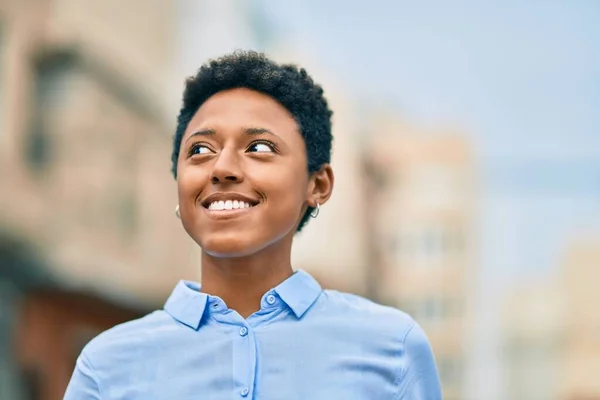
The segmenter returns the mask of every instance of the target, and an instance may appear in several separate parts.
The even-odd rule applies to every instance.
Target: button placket
[[[238,320],[238,326],[237,337],[234,341],[234,378],[236,382],[237,390],[237,395],[244,398],[251,397],[250,395],[256,372],[256,353],[255,349],[256,345],[255,341],[254,334],[251,330],[252,328],[246,324],[246,321]]]

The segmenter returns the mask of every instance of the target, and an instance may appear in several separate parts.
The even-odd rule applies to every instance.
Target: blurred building
[[[505,347],[503,352],[505,372],[504,377],[509,398],[517,400],[585,400],[600,399],[600,312],[598,308],[600,296],[597,286],[600,281],[600,239],[595,237],[576,240],[571,244],[555,279],[535,284],[517,291],[507,300],[504,312]]]
[[[21,3],[0,0],[0,124],[0,177],[2,189],[0,200],[0,286],[2,302],[0,326],[0,399],[50,399],[61,398],[80,349],[99,332],[160,306],[178,279],[199,279],[199,250],[188,238],[173,213],[177,200],[175,183],[170,175],[171,129],[182,86],[172,77],[191,74],[207,57],[230,51],[232,43],[241,43],[235,35],[225,40],[189,40],[197,34],[192,25],[200,26],[187,9],[203,15],[197,20],[225,20],[224,16],[244,22],[236,32],[247,39],[242,43],[269,42],[260,16],[252,7],[240,8],[246,15],[230,14],[237,1],[222,2],[219,6],[186,2],[133,2],[127,7],[114,0],[90,3],[73,0],[29,0]],[[337,179],[334,195],[317,220],[313,219],[294,247],[294,266],[312,272],[327,287],[365,293],[364,219],[347,217],[357,209],[363,209],[358,146],[354,145],[357,123],[350,101],[325,85],[334,112],[334,132],[336,139],[333,161]],[[269,54],[279,61],[307,61],[292,59],[274,46]],[[256,38],[246,38],[256,30]],[[180,53],[171,54],[174,46]]]
[[[515,292],[506,308],[505,317],[506,340],[502,353],[505,364],[505,393],[510,399],[553,400],[558,400],[558,384],[563,370],[560,364],[560,350],[563,345],[564,339],[561,327],[565,322],[560,318],[564,313],[564,299],[559,295],[560,289],[554,284],[540,284],[534,287],[529,287]]]
[[[175,183],[170,175],[171,129],[161,95],[167,83],[174,19],[173,2],[153,1],[122,2],[114,0],[96,2],[27,0],[0,2],[0,124],[0,292],[0,399],[61,399],[81,347],[100,331],[160,306],[179,278],[197,278],[198,251],[191,244],[173,213],[177,200]]]
[[[468,318],[467,297],[472,288],[470,281],[475,273],[473,259],[473,221],[476,211],[473,182],[474,172],[472,151],[465,138],[460,134],[440,132],[425,132],[389,116],[377,116],[370,125],[369,150],[365,165],[369,185],[365,218],[369,234],[372,260],[369,264],[371,289],[379,300],[406,311],[420,323],[428,335],[435,353],[444,392],[444,399],[462,399],[461,390],[463,382],[466,346],[465,333]]]
[[[560,387],[561,396],[570,400],[583,399],[600,399],[600,333],[600,291],[597,286],[600,281],[600,237],[581,239],[569,248],[563,267],[561,278],[565,288],[566,306],[568,313],[565,318],[565,324],[567,328],[563,376],[564,381]]]

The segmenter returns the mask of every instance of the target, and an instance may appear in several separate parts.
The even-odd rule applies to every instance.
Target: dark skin
[[[202,249],[202,292],[219,297],[224,300],[228,307],[246,318],[260,309],[260,300],[265,293],[292,275],[291,250],[293,240],[299,221],[309,206],[324,205],[331,195],[335,178],[329,163],[313,174],[308,173],[305,145],[297,124],[287,109],[269,96],[243,87],[217,93],[204,102],[190,122],[182,139],[177,169],[177,179],[180,213],[184,229]]]

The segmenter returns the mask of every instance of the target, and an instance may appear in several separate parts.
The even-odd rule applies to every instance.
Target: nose
[[[228,182],[236,182],[238,183],[243,181],[243,175],[240,163],[239,154],[234,150],[223,149],[218,156],[215,162],[214,162],[212,170],[210,174],[210,179],[213,184]]]

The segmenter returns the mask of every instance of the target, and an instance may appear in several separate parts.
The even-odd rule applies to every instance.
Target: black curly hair
[[[190,121],[202,104],[212,95],[225,90],[243,87],[263,93],[275,99],[291,113],[297,123],[306,147],[309,174],[317,171],[325,164],[330,162],[333,137],[331,131],[331,120],[332,112],[329,108],[321,86],[315,83],[305,70],[292,64],[278,64],[268,58],[265,54],[252,51],[236,51],[220,58],[210,61],[199,69],[195,76],[190,77],[186,80],[182,107],[179,114],[173,142],[172,159],[172,172],[176,180],[181,140]],[[297,232],[301,230],[306,224],[313,209],[310,206],[301,219]]]

